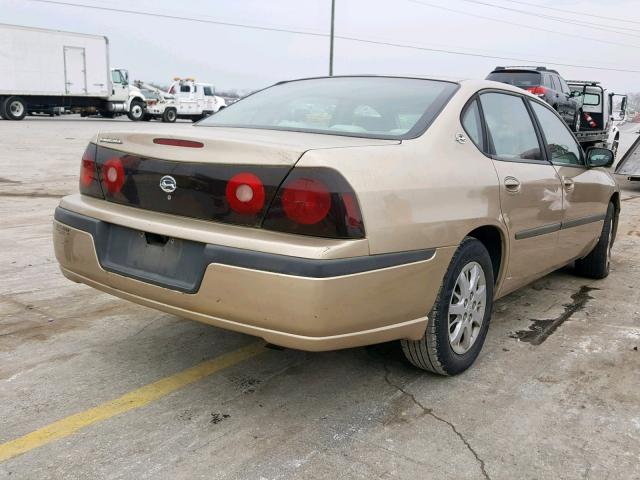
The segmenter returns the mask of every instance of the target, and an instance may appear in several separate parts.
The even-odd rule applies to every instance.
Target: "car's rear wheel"
[[[428,323],[423,337],[419,340],[401,340],[403,353],[411,363],[419,368],[443,375],[454,375],[466,370],[474,363],[484,343],[492,310],[494,279],[491,259],[485,246],[475,238],[467,237],[460,245],[452,258],[433,308],[428,317]]]
[[[612,202],[608,207],[600,237],[597,244],[587,256],[575,262],[575,270],[579,275],[595,279],[602,279],[607,277],[610,273],[610,269],[614,236],[614,222],[615,208]]]

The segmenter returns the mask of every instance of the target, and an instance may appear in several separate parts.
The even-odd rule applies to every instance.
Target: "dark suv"
[[[580,127],[580,103],[572,97],[572,93],[567,83],[556,70],[548,69],[544,67],[496,67],[486,78],[491,80],[509,84],[525,89],[549,103],[560,115],[573,131],[578,131]]]

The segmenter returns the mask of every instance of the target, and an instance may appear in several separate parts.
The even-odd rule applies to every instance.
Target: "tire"
[[[162,118],[162,122],[169,123],[175,123],[175,122],[177,118],[177,114],[176,110],[172,108],[167,108],[163,113]]]
[[[151,121],[153,118],[153,116],[148,114],[144,114],[141,120],[144,121]]]
[[[138,100],[133,100],[130,105],[129,110],[127,113],[128,118],[132,121],[136,122],[142,120],[145,114],[145,105],[142,101]]]
[[[613,245],[615,220],[614,221],[615,209],[613,203],[609,203],[601,234],[598,242],[590,253],[582,259],[576,260],[575,265],[575,271],[578,275],[594,279],[602,279],[607,277],[610,273],[611,255],[611,250]]]
[[[466,237],[453,255],[434,305],[428,317],[428,323],[423,337],[419,340],[401,340],[402,349],[409,362],[421,369],[444,375],[453,375],[463,372],[474,363],[483,345],[488,329],[493,303],[494,280],[492,263],[488,251],[481,242],[474,238]],[[463,272],[472,272],[474,268],[480,268],[484,278],[484,299],[471,294],[466,301],[458,281]],[[460,314],[451,313],[451,302],[458,300]],[[454,338],[458,332],[459,343],[449,337],[452,326]],[[473,311],[470,317],[473,323],[465,322],[464,317]],[[474,309],[477,298],[484,304]],[[464,324],[471,324],[469,329],[464,328]],[[475,282],[480,288],[483,282]],[[449,319],[455,315],[451,324]],[[480,295],[479,289],[476,294]]]
[[[10,120],[22,120],[27,114],[27,109],[26,102],[21,98],[16,96],[12,96],[7,98],[4,103],[3,107],[3,118]]]

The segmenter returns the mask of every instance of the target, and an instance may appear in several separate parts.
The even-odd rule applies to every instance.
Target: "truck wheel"
[[[143,102],[139,100],[133,100],[130,105],[129,111],[127,114],[128,118],[132,121],[140,121],[143,117],[145,113],[145,107]]]
[[[11,120],[22,120],[27,114],[27,109],[25,101],[19,97],[13,96],[6,99],[4,103],[3,115],[6,119]]]
[[[144,114],[142,118],[143,121],[149,121],[153,119],[153,116],[149,114]]]
[[[606,278],[609,274],[611,261],[611,253],[613,245],[614,235],[614,220],[615,208],[613,203],[609,203],[601,234],[598,242],[591,252],[585,257],[575,261],[575,269],[576,273],[587,278],[600,279]]]
[[[177,114],[176,110],[172,108],[167,108],[163,113],[162,118],[162,122],[169,123],[173,123],[175,122],[177,118]]]
[[[483,345],[488,328],[492,309],[494,280],[492,263],[488,251],[481,242],[474,238],[466,237],[453,255],[434,305],[428,317],[428,323],[423,337],[419,340],[401,340],[402,349],[406,357],[411,363],[419,368],[443,375],[452,375],[460,373],[472,365],[477,357]]]
[[[0,97],[0,119],[4,119],[5,118],[4,113],[4,111],[6,99],[5,97]]]

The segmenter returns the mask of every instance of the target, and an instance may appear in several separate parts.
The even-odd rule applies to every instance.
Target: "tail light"
[[[294,168],[279,190],[263,221],[263,228],[284,232],[334,238],[364,238],[364,229],[361,212],[353,190],[342,176],[336,171],[326,168]]]
[[[101,166],[102,180],[103,184],[108,192],[112,194],[120,192],[125,181],[125,171],[121,158],[115,157],[108,160]]]
[[[82,194],[96,197],[103,198],[103,194],[101,188],[97,171],[96,158],[96,154],[97,146],[91,142],[86,148],[81,160],[80,181],[79,189]]]
[[[533,87],[530,87],[526,90],[535,95],[542,97],[546,94],[547,90],[545,87],[541,86],[537,86]]]
[[[265,202],[265,189],[263,184],[259,177],[252,173],[243,172],[233,176],[228,182],[225,190],[226,198],[231,209],[237,213],[247,215],[255,215],[263,209]]]

